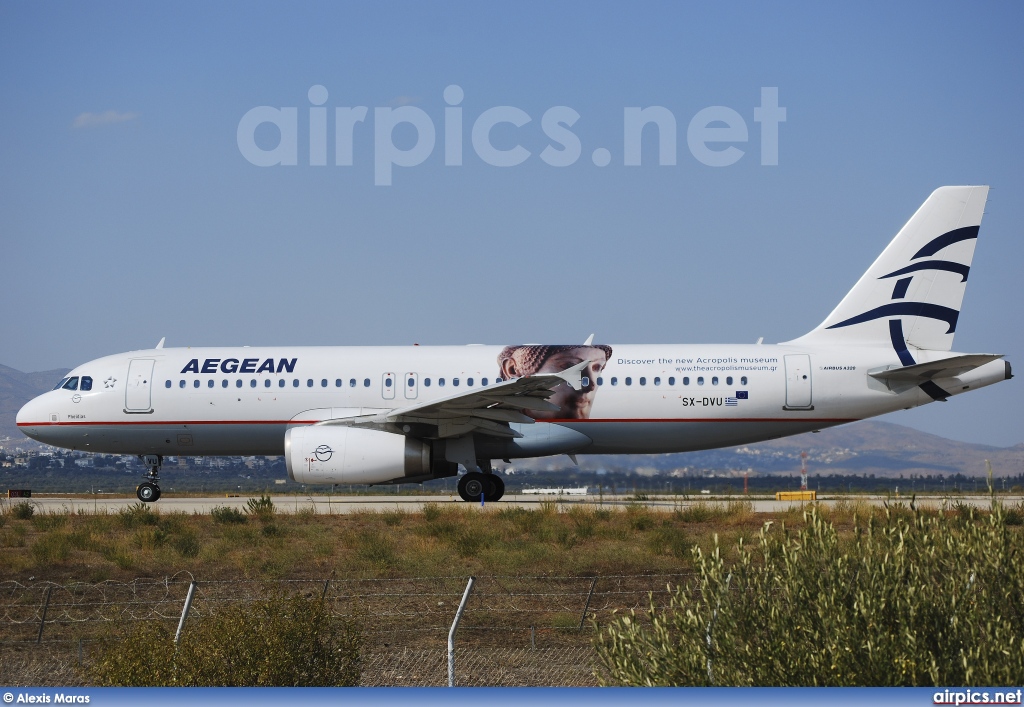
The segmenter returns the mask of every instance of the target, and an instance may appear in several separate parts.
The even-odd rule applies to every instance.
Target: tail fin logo
[[[835,329],[892,316],[917,316],[945,322],[948,327],[946,334],[955,333],[959,310],[931,303],[919,302],[893,302],[875,308],[827,327],[829,329]],[[881,280],[922,271],[937,270],[959,274],[962,282],[966,282],[971,266],[951,261],[933,259],[910,264],[878,278]],[[931,240],[916,252],[912,260],[932,256],[954,243],[977,238],[979,230],[978,225],[956,229],[945,233]],[[900,279],[894,288],[892,300],[903,299],[913,277]]]

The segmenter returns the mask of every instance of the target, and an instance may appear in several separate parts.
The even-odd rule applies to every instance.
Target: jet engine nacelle
[[[443,462],[435,464],[432,470],[431,448],[429,444],[419,440],[392,433],[340,425],[312,425],[290,429],[285,436],[285,459],[289,477],[296,482],[312,484],[332,484],[339,483],[376,484],[397,481],[420,481],[454,474],[458,469],[448,470],[456,465]]]

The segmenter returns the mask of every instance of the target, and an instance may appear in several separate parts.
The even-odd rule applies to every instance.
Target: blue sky
[[[0,343],[0,362],[26,371],[71,366],[99,355],[151,346],[164,335],[170,345],[493,343],[582,340],[592,332],[610,343],[785,341],[820,323],[932,189],[945,184],[993,185],[957,335],[957,350],[1002,353],[1023,366],[1022,281],[1024,54],[1019,48],[1024,9],[1019,3],[693,4],[521,3],[207,4],[13,2],[0,5],[0,132],[0,227],[5,265],[0,285],[9,318]],[[954,438],[999,445],[1024,442],[1024,405],[1012,382],[887,419]],[[438,133],[435,147],[420,165],[394,168],[392,186],[375,186],[374,110],[413,105],[429,116]],[[236,135],[241,117],[256,106],[296,107],[298,165],[257,167],[242,156]],[[694,157],[686,142],[689,120],[708,106],[727,106],[742,117],[750,136],[732,166],[710,168]],[[662,105],[677,119],[676,165],[659,165],[656,141],[645,132],[641,166],[624,166],[623,109]],[[490,138],[500,150],[522,145],[531,155],[518,167],[493,167],[474,154],[470,134],[475,119],[496,106],[516,106],[531,118],[524,126],[497,125]],[[557,105],[574,109],[582,156],[567,167],[542,162],[544,112]],[[764,87],[776,87],[787,118],[779,127],[778,166],[761,165],[761,130],[753,117]],[[309,88],[325,86],[330,122],[327,166],[309,165]],[[445,87],[462,87],[463,165],[444,166]],[[333,108],[368,106],[368,118],[354,127],[352,167],[334,165]],[[412,148],[418,134],[402,124],[391,135],[399,149]],[[262,126],[253,139],[266,150],[277,141],[273,128]],[[599,168],[590,157],[597,148],[608,149],[611,164]]]

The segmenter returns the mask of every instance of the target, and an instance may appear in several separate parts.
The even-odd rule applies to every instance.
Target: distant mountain
[[[738,476],[750,468],[754,474],[800,472],[800,452],[808,452],[808,474],[874,474],[879,477],[948,474],[982,475],[986,473],[985,460],[989,460],[996,476],[1024,474],[1024,444],[1003,448],[955,441],[896,424],[871,419],[811,433],[731,448],[681,454],[655,455],[618,455],[607,457],[588,457],[580,464],[585,468],[636,469],[654,473],[682,474],[706,471],[731,473]]]
[[[800,471],[800,452],[807,451],[810,474],[873,474],[883,477],[947,474],[984,475],[986,458],[990,461],[997,476],[1024,474],[1024,443],[1006,448],[959,442],[891,423],[869,420],[811,433],[732,448],[682,454],[644,455],[580,456],[582,469],[634,470],[646,474],[683,474],[704,471],[740,475],[749,468],[756,474]],[[27,374],[0,364],[0,446],[33,447],[34,443],[18,431],[15,422],[17,412],[25,402],[53,387],[69,370],[61,369]],[[537,469],[566,469],[571,463],[563,456],[521,462],[514,466]],[[3,442],[3,437],[11,437],[11,442]]]
[[[21,433],[16,427],[16,416],[19,409],[32,398],[53,388],[66,374],[71,369],[60,369],[31,373],[25,373],[0,364],[0,445],[7,446],[2,440],[6,437],[12,438],[12,446],[22,446],[27,448],[35,444]]]

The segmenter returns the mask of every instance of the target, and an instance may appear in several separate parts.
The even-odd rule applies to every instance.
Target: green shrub
[[[258,498],[250,498],[246,505],[246,513],[255,517],[262,521],[268,521],[274,517],[276,509],[271,499],[268,495],[262,495]]]
[[[211,515],[214,522],[225,524],[239,524],[244,523],[248,520],[245,515],[236,509],[231,507],[216,506],[211,511]]]
[[[101,656],[88,672],[88,679],[98,686],[349,686],[358,684],[360,672],[360,636],[354,624],[332,618],[325,602],[297,597],[276,596],[270,599],[235,605],[207,616],[189,618],[176,651],[173,641],[174,624],[158,622],[139,622],[113,635]]]
[[[598,636],[596,648],[612,684],[629,685],[838,686],[892,686],[1013,684],[1024,674],[1024,535],[1006,525],[1005,511],[995,503],[990,514],[968,514],[973,520],[891,508],[855,528],[852,539],[842,542],[835,529],[813,508],[804,513],[805,526],[797,532],[762,529],[754,548],[739,542],[736,561],[727,566],[716,540],[712,552],[693,551],[699,578],[692,585],[675,588],[669,607],[620,617]]]
[[[159,519],[158,515],[149,505],[139,502],[119,510],[118,515],[118,520],[123,527],[129,529],[149,525],[155,525]]]
[[[23,501],[11,506],[10,515],[14,518],[20,520],[26,520],[31,519],[35,512],[35,505],[27,501]]]

